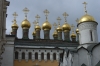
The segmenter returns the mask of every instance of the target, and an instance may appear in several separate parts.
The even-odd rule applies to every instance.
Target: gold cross
[[[25,12],[25,17],[27,17],[27,13],[29,12],[29,9],[25,7],[23,10],[24,14]]]
[[[74,31],[75,25],[74,27],[73,23],[71,26],[72,30],[73,33]]]
[[[63,15],[65,19],[65,24],[67,22],[66,17],[69,16],[65,11],[63,14]]]
[[[12,15],[14,16],[14,18],[15,20],[18,15],[15,11]]]
[[[53,25],[56,30],[57,25],[55,22]]]
[[[17,21],[15,19],[11,22],[16,23]]]
[[[37,18],[37,22],[38,24],[38,20],[40,17],[38,14],[34,17]]]
[[[61,18],[59,17],[57,19],[58,21],[59,26],[60,24]]]
[[[49,13],[49,11],[46,9],[44,12],[47,20],[47,17]]]
[[[76,20],[77,24],[79,21],[78,17]]]
[[[85,10],[86,15],[87,14],[86,5],[88,4],[86,2],[82,3],[86,6],[84,6]]]

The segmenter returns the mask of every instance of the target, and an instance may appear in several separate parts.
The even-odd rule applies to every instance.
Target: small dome
[[[71,36],[71,38],[76,38],[76,34],[74,33],[72,33]]]
[[[58,37],[58,34],[56,30],[55,30],[53,34],[53,37]]]
[[[38,25],[35,26],[35,31],[37,29],[41,30],[41,27]]]
[[[42,28],[44,30],[50,30],[51,28],[51,24],[46,20],[47,21],[43,23]]]
[[[67,23],[65,23],[62,27],[63,31],[68,30],[70,31],[71,29],[70,25]]]
[[[13,24],[12,24],[11,28],[14,29],[18,29],[18,25],[15,23]]]
[[[62,27],[59,25],[57,29],[58,32],[62,32]]]
[[[80,18],[79,23],[86,22],[95,22],[95,19],[91,16],[87,14],[86,14]]]
[[[29,21],[26,19],[24,20],[23,20],[21,25],[23,29],[24,28],[30,28],[30,26],[31,26]]]
[[[79,29],[77,27],[76,32],[77,33],[79,33]]]
[[[31,34],[34,36],[36,36],[36,31],[35,31]]]

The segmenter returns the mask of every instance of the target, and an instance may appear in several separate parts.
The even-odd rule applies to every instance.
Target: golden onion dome
[[[36,31],[35,31],[31,34],[34,36],[36,36]]]
[[[41,27],[38,25],[35,26],[35,31],[37,29],[41,30]]]
[[[76,32],[77,33],[79,33],[79,29],[77,27]]]
[[[71,38],[76,38],[76,34],[74,32],[71,34]]]
[[[56,30],[55,30],[53,34],[53,37],[58,37],[58,34]]]
[[[13,28],[11,29],[18,29],[18,25],[15,23],[14,24],[13,23],[11,27]]]
[[[62,27],[59,25],[57,28],[58,33],[59,32],[62,32]]]
[[[42,28],[44,30],[50,30],[51,28],[51,24],[46,20],[47,21],[43,23]]]
[[[71,29],[70,25],[67,23],[65,23],[62,27],[63,31],[68,30],[70,31]]]
[[[90,15],[86,14],[80,18],[79,23],[86,22],[96,22],[95,19]]]
[[[21,27],[24,28],[30,28],[30,26],[31,26],[29,21],[26,19],[22,21]]]

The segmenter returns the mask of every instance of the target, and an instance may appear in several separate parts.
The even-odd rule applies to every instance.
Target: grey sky
[[[78,18],[79,18],[84,15],[84,5],[82,3],[85,1],[88,3],[87,8],[88,14],[92,15],[99,24],[100,20],[100,13],[99,15],[100,10],[99,5],[100,7],[100,0],[11,0],[7,0],[10,1],[10,6],[8,8],[7,15],[8,13],[7,22],[7,29],[6,33],[9,34],[11,31],[12,20],[14,19],[12,15],[15,12],[17,12],[18,15],[17,20],[17,24],[19,25],[18,34],[17,34],[20,39],[22,36],[22,32],[21,23],[24,19],[24,12],[22,10],[26,7],[31,11],[28,14],[28,20],[30,21],[31,25],[31,27],[29,31],[29,37],[32,38],[32,33],[34,29],[33,23],[32,22],[37,19],[35,17],[37,14],[40,15],[41,18],[39,20],[39,25],[42,26],[42,24],[43,24],[45,20],[45,16],[43,12],[46,9],[48,9],[50,13],[49,14],[48,19],[51,24],[55,23],[54,22],[58,23],[56,19],[57,19],[58,16],[61,17],[62,21],[61,19],[61,25],[65,24],[64,23],[64,17],[61,15],[65,12],[66,12],[70,15],[67,17],[67,21],[70,25],[73,24],[76,26],[77,24],[75,20]],[[54,30],[54,27],[52,27],[50,34],[51,40],[52,38],[52,34]],[[98,35],[99,37],[100,36],[99,32],[100,30],[100,26],[98,23]],[[41,30],[41,38],[43,38],[43,30]],[[98,36],[99,39],[100,42],[100,39]]]

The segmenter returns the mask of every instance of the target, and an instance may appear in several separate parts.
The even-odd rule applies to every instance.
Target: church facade
[[[52,28],[50,23],[48,20],[48,16],[49,12],[47,9],[44,11],[46,18],[45,22],[42,24],[42,28],[39,24],[39,23],[38,19],[40,18],[39,15],[36,15],[37,22],[36,20],[34,23],[34,30],[32,34],[33,38],[34,39],[29,39],[29,30],[31,26],[31,24],[28,20],[27,17],[27,13],[30,11],[26,8],[22,10],[25,12],[25,18],[22,22],[21,24],[22,30],[22,38],[18,38],[17,35],[17,31],[19,27],[16,22],[17,22],[16,17],[18,16],[16,12],[13,14],[14,18],[12,26],[11,25],[12,30],[11,35],[6,35],[6,39],[7,41],[5,45],[4,46],[5,50],[3,54],[2,55],[3,59],[2,60],[2,65],[0,66],[99,66],[100,64],[100,55],[99,51],[100,47],[98,40],[97,27],[98,23],[95,21],[94,17],[93,17],[87,13],[86,6],[87,3],[86,2],[82,3],[85,4],[85,15],[83,15],[78,21],[77,19],[78,25],[77,23],[76,35],[74,31],[74,25],[70,26],[67,21],[66,18],[68,15],[65,11],[65,13],[63,13],[64,19],[65,17],[65,22],[62,27],[60,24],[60,17],[57,18],[58,22],[58,24],[54,23],[53,25],[55,29],[53,34],[53,38],[55,39],[50,39],[50,32],[51,28]],[[44,39],[41,39],[40,34],[41,36],[41,28],[44,32]],[[72,33],[70,35],[70,32],[72,29]],[[63,40],[62,35],[64,35],[64,39]]]

